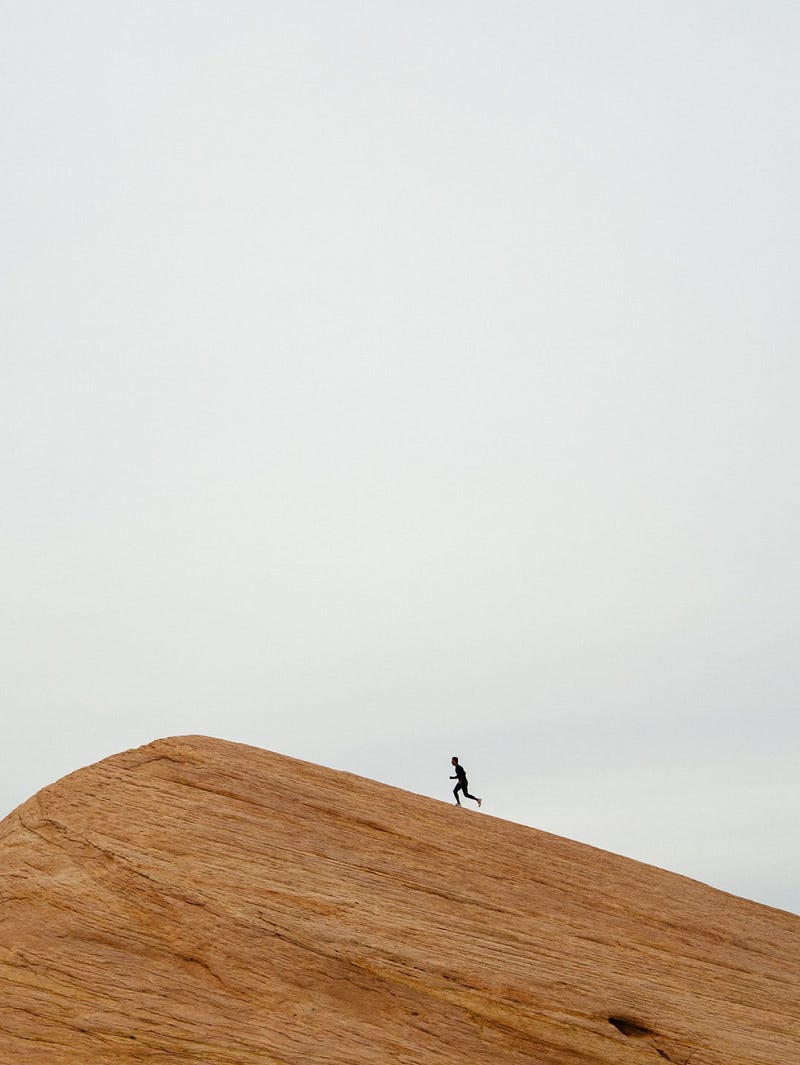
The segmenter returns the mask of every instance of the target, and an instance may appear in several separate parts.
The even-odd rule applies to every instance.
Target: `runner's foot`
[[[478,807],[480,808],[482,805],[482,800],[483,799],[479,798],[477,800]]]

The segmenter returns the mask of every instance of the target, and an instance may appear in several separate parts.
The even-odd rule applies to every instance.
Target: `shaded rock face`
[[[129,1063],[412,1065],[657,1065],[789,1065],[800,1060],[800,918],[721,893],[681,877],[508,822],[256,749],[197,736],[162,740],[81,770],[38,794],[0,824],[0,1064],[5,1065],[121,1065]]]

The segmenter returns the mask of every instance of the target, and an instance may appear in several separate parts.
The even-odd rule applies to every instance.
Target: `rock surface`
[[[0,1062],[4,1065],[105,1065],[148,1062],[214,1065],[360,1065],[611,1065],[789,1065],[800,1060],[800,918],[713,890],[685,878],[509,822],[253,748],[200,737],[179,737],[118,755],[71,775],[33,797],[0,824]]]

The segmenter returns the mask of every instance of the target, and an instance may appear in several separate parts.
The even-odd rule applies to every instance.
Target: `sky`
[[[459,755],[486,814],[507,818],[682,873],[757,901],[800,913],[798,661],[798,384],[800,10],[794,2],[579,0],[337,3],[257,0],[6,0],[0,4],[1,322],[0,686],[3,729],[0,816],[71,770],[162,736],[197,733],[255,745],[450,801],[450,755]]]

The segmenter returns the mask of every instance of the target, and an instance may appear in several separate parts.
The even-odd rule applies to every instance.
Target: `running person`
[[[459,798],[458,792],[462,791],[465,797],[477,802],[479,809],[482,804],[482,799],[469,794],[467,777],[464,768],[460,765],[457,756],[451,757],[451,763],[455,770],[455,775],[450,776],[451,780],[455,779],[458,781],[453,791],[456,805],[461,806]]]

